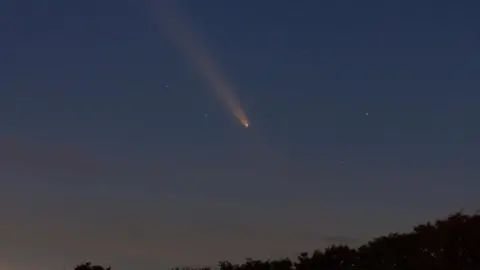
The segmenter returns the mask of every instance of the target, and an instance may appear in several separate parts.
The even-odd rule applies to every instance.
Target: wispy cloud
[[[73,148],[70,148],[65,146],[42,142],[43,143],[13,138],[0,138],[0,163],[11,169],[26,172],[31,172],[74,173],[82,175],[88,175],[97,174],[107,169],[105,163],[101,163],[97,160],[93,156]]]
[[[325,241],[327,245],[336,245],[340,244],[347,245],[354,245],[358,243],[358,241],[356,238],[345,236],[327,236],[325,237],[324,238],[324,242]]]

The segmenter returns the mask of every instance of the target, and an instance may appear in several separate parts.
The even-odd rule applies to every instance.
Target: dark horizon
[[[233,262],[226,260],[219,260],[215,266],[197,266],[175,267],[170,270],[285,270],[348,270],[395,269],[399,270],[422,269],[436,269],[440,270],[461,269],[477,269],[480,265],[480,210],[472,214],[464,213],[460,211],[439,219],[433,220],[412,226],[411,230],[407,232],[391,232],[385,235],[378,236],[359,246],[353,247],[346,244],[334,244],[322,249],[316,249],[309,252],[302,252],[293,258],[284,257],[259,259],[248,257],[240,262]],[[111,270],[111,266],[104,266],[87,261],[76,266],[74,270]]]
[[[301,1],[294,5],[289,1],[177,1],[198,39],[194,40],[210,52],[212,61],[194,57],[165,33],[152,1],[39,1],[27,0],[0,2],[0,180],[0,200],[3,220],[0,224],[0,265],[11,270],[34,268],[38,270],[64,269],[86,259],[119,266],[112,270],[169,268],[175,266],[214,263],[219,259],[231,260],[289,256],[344,241],[354,245],[393,231],[405,231],[417,224],[464,209],[467,213],[479,208],[480,172],[479,85],[480,64],[479,1],[437,1],[433,3],[413,1]],[[237,101],[251,124],[246,128],[233,115],[238,112]],[[213,88],[230,84],[235,103]],[[212,74],[211,62],[219,71]]]

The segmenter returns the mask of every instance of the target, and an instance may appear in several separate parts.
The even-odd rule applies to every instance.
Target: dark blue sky
[[[138,264],[146,270],[181,264],[213,263],[217,260],[290,255],[331,244],[333,238],[355,244],[376,235],[395,230],[405,230],[416,223],[443,216],[460,209],[475,210],[479,205],[478,192],[480,136],[479,125],[480,22],[478,1],[180,1],[195,28],[232,85],[252,125],[246,130],[225,110],[187,58],[163,35],[151,1],[7,1],[0,4],[0,154],[1,192],[5,222],[0,234],[9,240],[0,243],[0,265],[16,270],[30,266],[61,269],[86,259],[113,264],[119,270]]]

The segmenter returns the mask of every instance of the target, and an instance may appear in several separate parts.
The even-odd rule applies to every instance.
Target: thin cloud
[[[329,245],[336,245],[340,244],[349,245],[353,245],[357,243],[358,242],[356,238],[345,236],[326,236],[325,238],[324,236],[324,241]]]
[[[82,175],[88,175],[97,174],[105,170],[105,164],[101,164],[91,156],[76,150],[64,146],[51,144],[34,142],[18,139],[5,139],[0,139],[0,163],[8,168],[24,172],[31,172],[36,173],[41,172],[64,173],[74,173]]]

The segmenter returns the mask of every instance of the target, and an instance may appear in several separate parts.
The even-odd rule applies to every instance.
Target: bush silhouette
[[[87,262],[79,265],[75,267],[75,270],[111,270],[111,268],[110,267],[106,268],[103,267],[98,265],[92,265],[91,262]]]
[[[392,233],[388,235],[376,238],[357,248],[353,248],[343,245],[333,245],[321,251],[317,250],[310,254],[306,252],[299,254],[295,262],[287,258],[275,260],[256,260],[249,258],[241,264],[236,264],[226,261],[220,261],[217,270],[360,270],[384,270],[388,269],[405,270],[480,270],[480,216],[477,212],[473,215],[467,215],[459,212],[451,215],[447,218],[415,226],[411,232],[405,233]],[[104,268],[87,263],[76,267],[75,270],[105,270],[111,268]],[[176,268],[172,270],[207,270],[210,268]]]

